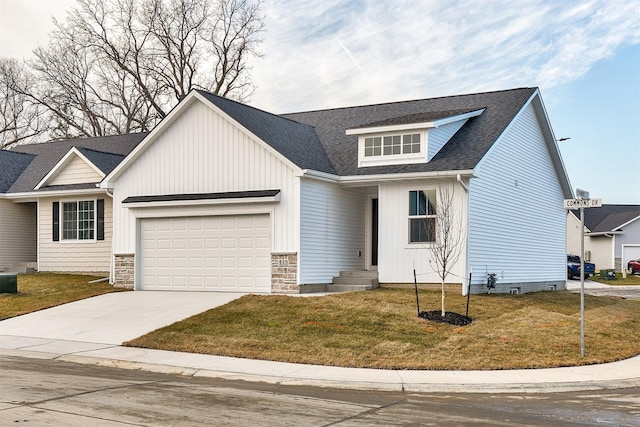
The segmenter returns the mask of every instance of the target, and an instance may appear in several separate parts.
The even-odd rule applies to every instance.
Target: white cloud
[[[547,89],[570,82],[586,73],[593,64],[614,54],[616,50],[630,44],[640,43],[640,2],[619,0],[595,0],[574,2],[542,1],[515,2],[511,1],[462,0],[454,2],[424,1],[389,1],[309,0],[305,2],[267,2],[265,9],[268,30],[263,48],[267,56],[254,64],[254,80],[258,86],[252,102],[261,107],[279,112],[376,102],[523,86],[539,86]]]

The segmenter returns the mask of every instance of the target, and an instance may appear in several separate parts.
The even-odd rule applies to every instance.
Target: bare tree
[[[44,118],[51,138],[67,138],[79,136],[97,136],[149,130],[194,88],[201,88],[223,96],[243,100],[253,92],[248,59],[261,55],[257,49],[264,26],[260,11],[261,3],[247,0],[78,0],[63,22],[54,21],[55,29],[51,34],[48,45],[34,50],[34,59],[27,64],[33,75],[33,85],[11,86],[21,98],[38,107]]]
[[[465,233],[464,235],[463,217],[458,205],[456,205],[452,186],[441,184],[438,188],[435,221],[430,223],[434,229],[432,232],[436,240],[429,246],[431,259],[435,265],[435,270],[438,274],[441,281],[441,316],[445,317],[445,281],[451,269],[458,261],[462,252]]]
[[[42,132],[39,106],[33,103],[29,97],[24,94],[25,90],[33,84],[32,77],[17,60],[8,58],[0,58],[0,149],[18,144],[31,142]]]

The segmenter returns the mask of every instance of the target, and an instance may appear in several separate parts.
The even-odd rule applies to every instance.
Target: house
[[[565,288],[566,216],[562,200],[573,195],[538,88],[519,89],[277,115],[201,91],[192,91],[150,133],[52,143],[56,154],[36,146],[19,146],[10,155],[35,156],[0,198],[15,204],[31,203],[38,222],[37,255],[39,270],[109,270],[111,283],[140,290],[240,291],[290,293],[321,289],[342,272],[371,271],[382,284],[412,284],[414,268],[419,282],[438,283],[428,249],[437,234],[431,231],[439,207],[438,189],[447,188],[454,198],[454,210],[460,214],[463,231],[461,255],[446,281],[464,284],[471,273],[471,292],[486,292],[487,273],[495,273],[498,280],[495,292],[522,292]],[[35,167],[44,154],[50,161]],[[122,149],[107,148],[117,140]]]
[[[629,260],[640,259],[640,205],[629,205],[605,204],[598,208],[584,209],[585,241],[584,239],[585,256],[586,260],[595,264],[597,270],[614,269],[619,272],[626,267]],[[570,253],[579,254],[581,246],[580,237],[580,210],[570,210],[567,217],[567,249]]]
[[[20,263],[36,263],[38,271],[61,272],[109,273],[111,262],[112,223],[111,218],[112,205],[110,191],[97,187],[100,182],[146,135],[140,134],[79,139],[37,144],[21,145],[9,150],[0,150],[0,270],[9,268]]]

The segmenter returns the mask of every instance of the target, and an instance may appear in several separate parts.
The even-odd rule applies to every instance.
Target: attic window
[[[394,135],[367,137],[364,138],[364,151],[365,157],[385,156],[420,153],[420,136],[419,132],[414,134]]]

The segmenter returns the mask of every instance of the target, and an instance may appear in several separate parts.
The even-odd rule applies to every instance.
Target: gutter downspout
[[[456,179],[461,186],[464,190],[466,194],[466,208],[465,243],[465,273],[464,277],[468,279],[470,271],[469,260],[469,220],[470,216],[469,211],[469,189],[462,179],[460,174],[457,174]],[[466,287],[463,279],[462,288],[462,294],[464,297],[471,288],[470,283]]]
[[[105,191],[106,195],[111,198],[112,202],[112,231],[111,241],[110,258],[110,264],[109,283],[112,287],[114,284],[115,267],[114,252],[114,247],[113,224],[113,193],[112,189],[107,188]]]

